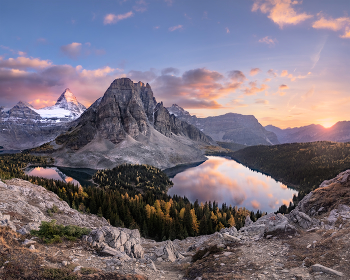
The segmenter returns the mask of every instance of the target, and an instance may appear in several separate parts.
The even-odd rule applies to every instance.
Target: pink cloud
[[[264,43],[270,46],[274,46],[277,42],[277,39],[274,39],[269,36],[267,36],[261,39],[259,39],[260,44],[261,43]]]
[[[73,59],[76,59],[81,54],[82,44],[77,42],[73,42],[73,43],[62,46],[60,48],[63,53],[69,57]]]
[[[258,68],[252,68],[250,71],[250,75],[253,76],[257,75],[260,71],[261,72],[262,71]]]
[[[110,24],[114,24],[120,21],[128,18],[133,16],[135,14],[131,11],[128,12],[124,14],[117,14],[119,15],[111,14],[107,14],[104,18],[104,25]]]
[[[183,29],[183,25],[179,25],[171,27],[168,29],[168,30],[172,32],[176,30],[180,30]]]
[[[36,69],[41,69],[46,68],[52,65],[52,62],[48,60],[42,60],[38,58],[16,57],[18,58],[10,58],[6,60],[2,58],[0,58],[0,68],[4,68],[23,69],[33,68]]]
[[[246,87],[243,91],[244,94],[247,95],[256,95],[256,93],[261,92],[269,88],[269,86],[265,84],[263,84],[259,87],[258,88],[257,83],[256,81],[254,82],[250,82],[249,85],[251,87]]]

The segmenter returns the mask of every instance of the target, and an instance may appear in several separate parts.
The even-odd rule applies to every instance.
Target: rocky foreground
[[[234,227],[224,229],[212,235],[193,237],[181,240],[158,242],[142,238],[137,230],[112,227],[104,218],[83,214],[70,208],[66,202],[62,201],[54,194],[41,187],[19,179],[12,179],[0,184],[0,279],[198,279],[350,279],[349,259],[350,245],[350,169],[331,180],[323,182],[318,189],[306,196],[290,214],[284,215],[270,213],[253,222],[247,217],[245,226],[238,231]],[[90,234],[75,242],[66,242],[48,245],[41,242],[37,238],[30,236],[29,231],[38,228],[42,221],[48,221],[54,219],[65,225],[72,224],[92,228]],[[57,270],[74,278],[57,277]],[[54,205],[59,210],[52,212]]]

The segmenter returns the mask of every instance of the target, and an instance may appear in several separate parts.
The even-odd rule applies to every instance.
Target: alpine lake
[[[187,165],[183,165],[164,170],[165,173],[170,177],[174,184],[168,191],[168,195],[186,196],[191,202],[195,202],[198,198],[198,202],[213,201],[218,202],[220,207],[222,203],[239,207],[244,207],[249,210],[268,212],[268,213],[276,211],[283,204],[288,205],[292,201],[293,195],[298,193],[296,190],[292,189],[268,176],[252,170],[241,164],[229,158],[214,156],[207,156],[207,160],[201,163]],[[93,185],[91,179],[96,170],[91,169],[71,168],[51,166],[44,167],[38,166],[32,166],[25,169],[25,173],[28,175],[60,180],[84,186]]]

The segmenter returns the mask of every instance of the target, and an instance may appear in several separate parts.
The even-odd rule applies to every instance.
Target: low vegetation
[[[52,220],[49,222],[42,221],[39,230],[32,230],[31,233],[32,235],[40,237],[42,241],[48,244],[55,243],[59,243],[66,239],[72,241],[74,241],[79,238],[90,233],[90,229],[79,227],[74,225],[70,225],[66,226],[56,224],[56,220]]]

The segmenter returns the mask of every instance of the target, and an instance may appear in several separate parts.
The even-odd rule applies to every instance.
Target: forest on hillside
[[[236,226],[238,229],[243,226],[246,216],[250,215],[251,219],[255,220],[261,216],[262,212],[253,213],[244,208],[238,208],[224,204],[220,207],[216,202],[192,203],[185,197],[172,196],[166,195],[166,189],[171,183],[168,177],[159,169],[145,165],[122,165],[111,170],[102,170],[96,173],[94,177],[99,186],[81,187],[62,181],[25,175],[23,169],[29,164],[52,164],[52,159],[28,154],[16,154],[12,155],[0,155],[0,179],[20,178],[42,186],[56,194],[73,208],[84,213],[90,213],[105,217],[114,226],[126,227],[132,229],[139,229],[142,236],[152,238],[156,240],[176,239],[182,239],[187,237],[213,233],[225,227]]]
[[[288,185],[296,188],[299,192],[299,198],[301,198],[311,191],[317,188],[325,180],[333,178],[341,172],[350,168],[350,143],[344,143],[324,141],[301,143],[296,143],[268,146],[251,146],[229,154],[233,159],[243,164],[252,169],[268,175]]]

